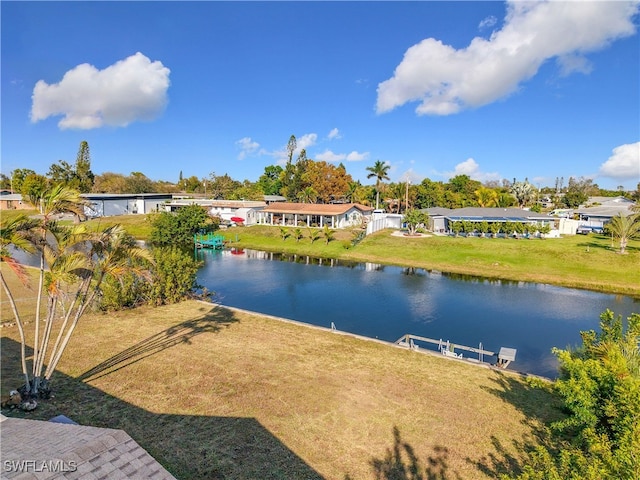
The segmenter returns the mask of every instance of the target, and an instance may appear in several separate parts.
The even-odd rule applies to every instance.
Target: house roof
[[[344,204],[320,204],[298,203],[279,202],[270,205],[263,211],[268,213],[291,214],[322,215],[338,215],[343,214],[354,208],[364,212],[369,212],[373,211],[373,208],[364,205],[352,203]]]
[[[140,193],[136,194],[132,193],[121,194],[109,193],[84,193],[79,196],[91,200],[106,200],[129,199],[162,199],[167,200],[172,198],[172,194],[168,193]]]
[[[633,201],[625,197],[621,196],[614,197],[594,196],[589,198],[585,205],[599,204],[603,206],[607,206],[624,205],[628,206],[634,203]]]
[[[548,215],[515,208],[495,208],[469,207],[454,209],[437,207],[425,209],[430,216],[443,216],[451,220],[464,220],[479,221],[483,220],[492,221],[530,221],[549,220],[553,218]]]
[[[14,194],[8,193],[10,194],[4,194],[0,195],[0,200],[5,201],[22,201],[22,196],[23,195],[14,193]]]
[[[1,478],[34,478],[43,479],[85,478],[97,480],[115,478],[176,479],[123,430],[7,417],[0,415],[1,450],[4,470]],[[7,465],[15,465],[14,471],[8,471]]]
[[[605,206],[583,207],[576,210],[577,213],[583,216],[592,217],[611,218],[620,214],[623,216],[631,216],[634,212],[628,207],[633,204],[623,204],[615,206]]]
[[[195,199],[184,199],[174,200],[170,202],[170,205],[183,205],[181,206],[196,204],[204,207],[231,208],[239,209],[240,208],[261,208],[266,206],[266,203],[262,201],[229,200],[198,199]]]

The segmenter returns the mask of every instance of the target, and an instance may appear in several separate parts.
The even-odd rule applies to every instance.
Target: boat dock
[[[511,361],[515,361],[517,350],[512,348],[502,347],[498,353],[484,349],[481,342],[478,348],[452,343],[448,341],[438,340],[410,334],[405,334],[394,343],[397,345],[409,348],[413,350],[419,350],[419,345],[415,342],[422,342],[437,345],[437,350],[441,352],[444,356],[461,359],[483,364],[491,364],[501,368],[507,368]],[[477,355],[477,358],[471,357],[464,357],[463,353],[455,351],[460,350]],[[496,357],[496,361],[486,362],[484,357]]]
[[[224,237],[221,235],[215,235],[211,233],[206,234],[198,234],[194,235],[194,243],[196,248],[207,248],[220,249],[224,248]]]

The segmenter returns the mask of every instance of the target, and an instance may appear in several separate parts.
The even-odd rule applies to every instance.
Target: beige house
[[[366,225],[371,218],[374,208],[354,203],[344,204],[318,204],[278,202],[270,205],[258,213],[257,223],[270,225],[289,226],[296,226],[340,228],[346,228]]]
[[[22,194],[5,194],[0,196],[0,210],[28,209],[34,208],[27,202],[22,200]]]

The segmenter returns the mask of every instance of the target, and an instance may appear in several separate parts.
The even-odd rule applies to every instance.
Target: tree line
[[[30,196],[37,195],[51,185],[61,184],[84,193],[171,193],[200,194],[212,199],[245,200],[263,200],[264,195],[281,195],[291,202],[318,203],[358,203],[384,209],[389,212],[401,213],[411,209],[421,209],[433,207],[455,208],[470,207],[526,207],[536,211],[542,211],[541,200],[545,199],[550,208],[575,208],[582,204],[591,196],[625,196],[636,201],[640,201],[640,182],[636,191],[628,192],[619,187],[616,191],[602,189],[589,178],[569,178],[566,187],[563,178],[557,178],[553,187],[536,187],[526,179],[481,182],[466,175],[457,175],[445,182],[425,178],[419,183],[389,181],[389,163],[379,160],[367,168],[367,178],[376,181],[372,186],[354,180],[342,163],[337,165],[308,158],[306,150],[302,149],[294,158],[297,147],[296,137],[292,134],[287,145],[287,157],[284,165],[268,165],[255,183],[246,179],[242,181],[234,179],[227,174],[218,175],[213,171],[207,177],[184,176],[181,170],[176,181],[153,181],[141,172],[132,172],[127,175],[111,172],[96,175],[92,172],[89,146],[86,141],[81,142],[74,165],[61,160],[51,166],[46,176],[27,169],[14,169],[9,176],[0,172],[0,188]]]

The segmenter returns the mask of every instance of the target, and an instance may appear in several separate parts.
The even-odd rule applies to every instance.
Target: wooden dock
[[[485,363],[485,357],[497,357],[497,361],[490,363],[502,368],[507,368],[510,362],[515,360],[517,349],[502,347],[497,355],[494,351],[485,350],[480,343],[478,348],[457,344],[447,341],[440,340],[409,334],[405,334],[394,343],[414,350],[420,349],[416,342],[422,342],[437,345],[437,350],[441,352],[444,356],[455,358],[463,359],[479,363]],[[456,350],[462,350],[477,355],[477,358],[468,357],[464,357],[462,353],[456,353]]]
[[[224,237],[220,235],[215,235],[211,233],[206,234],[198,234],[194,235],[194,243],[196,248],[207,248],[220,249],[224,248]]]

